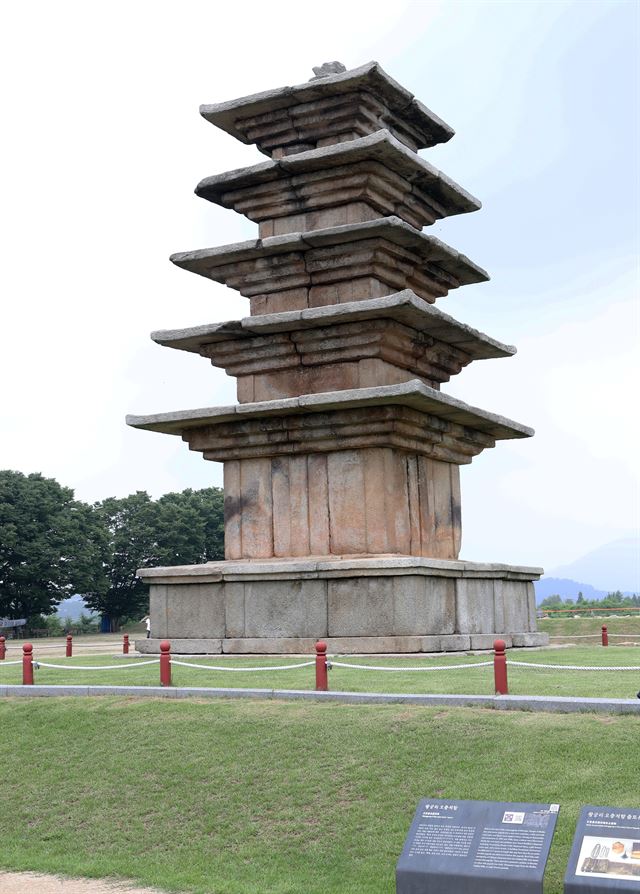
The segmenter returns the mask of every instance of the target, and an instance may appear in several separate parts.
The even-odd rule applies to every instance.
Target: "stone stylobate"
[[[486,644],[497,633],[512,643],[538,644],[532,581],[541,570],[458,562],[461,539],[459,467],[499,439],[530,437],[531,429],[441,393],[439,387],[476,359],[510,357],[516,350],[455,320],[432,305],[454,288],[489,279],[483,268],[421,229],[447,216],[479,210],[480,202],[418,155],[416,150],[448,140],[454,132],[374,63],[349,71],[334,62],[318,68],[312,81],[200,109],[206,119],[273,158],[265,163],[203,179],[196,189],[197,195],[243,214],[260,225],[258,240],[172,255],[174,264],[240,291],[250,299],[250,318],[152,334],[158,344],[197,353],[238,379],[238,405],[127,418],[133,427],[179,435],[195,450],[225,466],[225,562],[184,569],[152,569],[139,573],[151,583],[152,627],[157,636],[171,636],[184,651],[296,651],[316,637],[328,638],[332,649],[395,651],[467,648]],[[140,646],[156,651],[158,641],[152,638]]]

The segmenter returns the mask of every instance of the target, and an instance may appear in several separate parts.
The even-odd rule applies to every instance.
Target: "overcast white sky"
[[[491,283],[464,287],[438,303],[439,308],[520,349],[515,359],[478,362],[464,371],[444,389],[462,400],[536,427],[535,439],[497,444],[463,470],[463,557],[531,564],[553,568],[611,540],[638,531],[638,262],[639,176],[638,103],[638,4],[632,0],[560,2],[454,2],[246,2],[37,1],[5,8],[0,46],[2,97],[2,337],[0,467],[53,476],[87,502],[144,489],[152,494],[222,483],[222,466],[204,461],[177,438],[126,429],[123,416],[235,402],[235,382],[200,358],[152,345],[149,331],[244,317],[249,304],[235,292],[171,266],[168,254],[256,236],[253,223],[194,197],[193,186],[204,176],[265,160],[257,151],[218,131],[198,115],[198,105],[309,79],[312,66],[336,58],[352,68],[373,59],[457,130],[452,142],[422,154],[483,201],[483,210],[437,224],[431,231],[490,271]]]

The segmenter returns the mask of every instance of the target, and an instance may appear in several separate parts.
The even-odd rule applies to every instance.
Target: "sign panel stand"
[[[558,804],[540,804],[424,799],[419,804],[396,868],[396,894],[495,894],[499,882],[508,882],[506,889],[513,894],[542,894],[544,872],[559,810]]]

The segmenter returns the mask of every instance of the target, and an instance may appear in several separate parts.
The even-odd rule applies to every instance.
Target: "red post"
[[[503,640],[498,639],[494,641],[494,670],[495,692],[497,694],[504,695],[508,694],[507,665],[506,652],[505,654],[506,644]]]
[[[34,685],[33,670],[33,646],[29,643],[25,643],[23,646],[23,685]]]
[[[165,640],[160,642],[160,682],[161,686],[171,686],[171,658],[170,653],[171,645],[169,641]]]
[[[72,657],[73,648],[72,645],[72,635],[67,635],[66,640],[66,657]]]
[[[0,660],[4,660],[5,659],[6,651],[5,638],[4,636],[0,636]]]
[[[609,642],[608,641],[608,629],[606,625],[602,625],[602,646],[608,646]]]
[[[315,687],[316,691],[328,691],[328,673],[326,656],[327,644],[321,640],[315,643],[316,655],[316,662],[315,666],[316,678],[316,683]]]
[[[123,638],[123,654],[129,654],[129,635],[124,633]]]

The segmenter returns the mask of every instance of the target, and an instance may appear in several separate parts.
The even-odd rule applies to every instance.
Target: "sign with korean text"
[[[396,869],[396,894],[421,894],[427,890],[430,894],[495,894],[497,882],[508,882],[508,891],[519,894],[542,894],[543,877],[560,805],[499,802],[425,799],[419,804]]]

